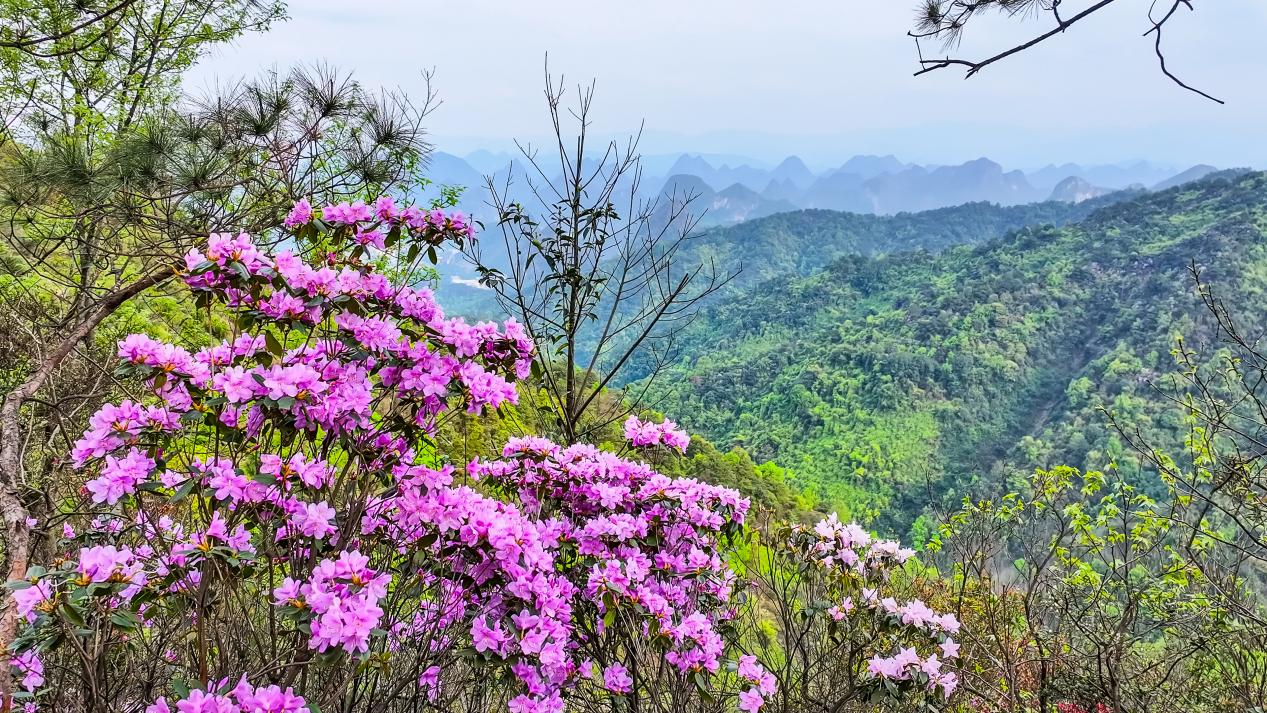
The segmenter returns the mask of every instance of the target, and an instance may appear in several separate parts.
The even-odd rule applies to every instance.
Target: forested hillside
[[[1024,226],[1048,224],[1061,225],[1083,219],[1099,208],[1137,195],[1128,191],[1076,204],[1048,202],[1006,207],[988,203],[975,203],[915,213],[881,216],[823,210],[811,210],[782,213],[725,228],[712,230],[689,242],[679,261],[686,265],[710,261],[719,271],[735,274],[731,288],[754,285],[774,277],[806,276],[847,255],[875,255],[920,250],[936,252],[952,246],[982,243]]]
[[[1176,335],[1203,341],[1201,314],[1188,270],[1194,259],[1233,307],[1267,290],[1267,256],[1262,235],[1267,224],[1267,174],[1215,178],[1100,209],[1076,225],[1025,228],[985,245],[875,257],[845,257],[807,278],[769,280],[708,309],[681,339],[681,361],[656,386],[664,410],[721,443],[742,445],[761,461],[768,458],[794,471],[798,482],[854,518],[902,529],[930,502],[951,503],[970,491],[1000,492],[1033,469],[1061,464],[1097,468],[1132,462],[1101,411],[1105,407],[1138,429],[1178,437],[1179,416],[1149,384],[1173,368],[1170,351]],[[805,272],[818,257],[757,242],[748,263],[767,273],[780,261],[785,273]],[[802,221],[801,240],[828,242],[810,220],[823,214],[799,213],[734,228],[769,235],[775,221]],[[919,240],[922,225],[936,224],[934,214],[911,215],[907,241]],[[863,252],[879,249],[862,236],[851,243]],[[1263,320],[1249,309],[1243,317],[1257,327]],[[982,206],[982,219],[1006,220]]]

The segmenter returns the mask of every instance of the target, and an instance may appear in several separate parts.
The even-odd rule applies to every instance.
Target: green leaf
[[[707,676],[701,669],[693,672],[691,677],[694,684],[701,695],[707,702],[711,702],[713,698],[709,681]]]
[[[86,627],[86,622],[83,614],[76,605],[66,603],[60,608],[67,620],[77,627]]]
[[[192,493],[198,482],[194,478],[190,478],[180,486],[169,500],[170,503],[176,503],[182,501]]]
[[[283,346],[272,331],[265,331],[265,345],[268,352],[279,356],[283,354],[285,350]]]
[[[119,627],[129,631],[136,631],[140,629],[141,623],[136,614],[128,610],[118,610],[111,615],[111,622]]]

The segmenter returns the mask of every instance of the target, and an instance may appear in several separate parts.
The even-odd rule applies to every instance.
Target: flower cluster
[[[20,677],[20,684],[28,692],[33,692],[44,684],[44,673],[43,662],[37,653],[33,651],[23,651],[12,658],[11,663],[15,671]]]
[[[337,560],[323,560],[317,565],[309,581],[301,584],[288,577],[273,593],[277,607],[289,607],[307,616],[311,636],[308,646],[322,652],[337,646],[350,653],[368,652],[370,635],[384,614],[378,603],[386,595],[391,576],[368,568],[368,558],[356,551],[343,551]]]
[[[236,686],[221,693],[212,693],[197,689],[191,690],[186,698],[176,702],[174,708],[166,698],[160,698],[145,709],[147,713],[302,713],[310,710],[304,698],[295,694],[293,688],[283,689],[276,685],[252,687],[244,677]],[[228,689],[226,682],[216,690]]]
[[[282,225],[290,230],[299,229],[319,221],[329,225],[350,227],[358,245],[373,245],[383,250],[386,246],[386,234],[395,229],[403,228],[418,235],[434,246],[448,240],[474,237],[474,228],[468,218],[460,212],[447,213],[438,209],[427,210],[416,206],[398,207],[392,197],[384,196],[377,199],[372,206],[361,201],[330,204],[316,211],[308,200],[302,200],[295,204]]]
[[[360,533],[427,553],[451,572],[453,577],[443,586],[445,606],[425,607],[413,617],[409,625],[398,630],[402,639],[413,631],[445,629],[458,621],[466,621],[474,651],[492,662],[516,661],[511,670],[527,692],[517,699],[519,706],[544,705],[555,700],[577,670],[569,656],[573,599],[577,590],[556,572],[557,524],[535,520],[510,505],[482,495],[468,487],[452,487],[452,470],[400,464],[393,469],[398,494],[371,502],[360,523]],[[467,586],[464,581],[475,581],[478,586]]]
[[[191,288],[223,300],[247,319],[257,323],[273,322],[282,327],[332,325],[330,341],[299,346],[263,360],[259,341],[235,342],[202,352],[176,366],[177,373],[191,377],[188,387],[218,391],[227,401],[220,417],[227,423],[261,408],[287,411],[301,428],[346,432],[367,427],[375,386],[389,386],[401,401],[410,405],[413,423],[432,429],[438,415],[449,408],[451,398],[462,398],[471,413],[517,401],[511,378],[522,378],[531,369],[532,345],[519,325],[511,321],[502,329],[489,321],[471,325],[459,319],[447,319],[428,290],[396,285],[358,261],[337,269],[329,264],[313,266],[288,250],[271,257],[251,253],[249,263],[223,261],[195,250],[185,257]],[[119,355],[137,366],[156,368],[156,353],[167,351],[167,346],[138,339]],[[461,220],[442,218],[429,211],[419,239],[433,239],[435,222],[466,233],[470,227]],[[389,222],[412,213],[391,208]],[[393,231],[413,224],[403,217]]]
[[[126,547],[120,548],[109,545],[83,548],[79,553],[76,583],[82,586],[107,583],[127,585],[118,595],[124,599],[129,599],[145,585],[147,577],[137,553]]]
[[[792,525],[786,546],[799,560],[816,564],[837,598],[825,611],[837,627],[867,627],[872,637],[874,654],[867,660],[867,673],[873,680],[931,692],[937,690],[948,698],[958,685],[957,674],[943,668],[946,662],[957,658],[959,647],[952,637],[959,631],[960,624],[954,615],[936,612],[921,600],[901,601],[882,592],[893,572],[914,556],[914,551],[889,540],[876,539],[858,525],[841,523],[834,513],[811,528],[800,525]]]
[[[718,672],[726,647],[718,626],[733,617],[734,574],[721,556],[721,540],[741,527],[750,504],[735,491],[687,479],[671,479],[642,464],[584,444],[563,448],[541,438],[515,438],[506,443],[501,460],[472,462],[466,469],[471,476],[489,482],[515,498],[525,512],[554,523],[558,547],[576,553],[560,566],[567,580],[580,594],[574,618],[577,667],[587,658],[606,658],[601,646],[619,630],[632,637],[652,636],[666,661],[683,674]],[[626,693],[625,664],[618,661],[604,670],[603,681],[613,693]],[[505,625],[507,632],[523,635],[513,620]]]
[[[737,667],[737,674],[749,687],[738,694],[738,708],[747,713],[756,713],[764,705],[766,696],[773,695],[777,690],[776,678],[760,664],[755,656],[746,655],[740,657]]]
[[[626,694],[632,691],[633,681],[624,665],[617,662],[610,665],[603,670],[603,677],[604,687],[609,691],[616,694]]]
[[[179,430],[178,414],[162,406],[143,407],[127,399],[118,404],[108,404],[91,417],[89,429],[76,444],[72,452],[72,463],[79,468],[91,458],[99,458],[118,449],[122,446],[137,442],[146,431],[155,434]],[[137,340],[135,336],[124,341],[129,354],[133,354]],[[152,366],[159,367],[167,361],[154,353]]]
[[[356,257],[358,248],[440,244],[472,238],[471,225],[462,215],[405,207],[383,198],[372,205],[344,204],[317,211],[301,202],[286,221],[298,250],[267,254],[247,235],[218,234],[185,257],[187,284],[202,303],[221,303],[235,318],[238,332],[198,352],[138,334],[119,342],[120,376],[143,380],[154,403],[121,402],[100,408],[72,452],[72,464],[88,473],[83,494],[98,516],[80,534],[67,522],[57,566],[13,585],[19,614],[27,621],[26,646],[35,645],[68,621],[83,632],[101,626],[123,632],[112,640],[125,647],[136,632],[213,615],[204,609],[229,577],[258,577],[262,571],[278,572],[265,591],[304,647],[327,656],[363,657],[375,651],[420,652],[459,648],[479,617],[518,622],[514,641],[500,642],[493,656],[513,660],[526,688],[518,706],[557,699],[576,669],[568,657],[573,586],[554,572],[555,527],[527,517],[514,507],[452,483],[451,469],[428,469],[417,451],[448,413],[484,411],[517,400],[513,380],[528,374],[534,349],[520,325],[447,319],[427,289],[396,285]],[[169,701],[174,710],[289,710],[303,701],[283,690],[251,689],[245,680],[231,692],[203,683],[186,698]],[[424,588],[425,595],[392,608],[384,599],[397,581]],[[32,648],[13,659],[35,688],[41,674]],[[356,245],[349,253],[302,252],[308,237],[321,246]]]
[[[137,486],[148,478],[155,466],[155,461],[136,448],[127,451],[123,458],[117,458],[113,455],[105,455],[105,464],[97,478],[87,481],[86,488],[91,494],[93,502],[114,505],[122,496],[135,492]]]
[[[643,448],[661,445],[684,453],[690,442],[689,435],[679,429],[673,421],[666,420],[659,424],[643,421],[634,416],[629,416],[624,425],[624,432],[626,440],[635,447]]]
[[[956,673],[941,670],[943,663],[936,653],[923,657],[913,647],[901,648],[897,654],[889,657],[875,656],[868,661],[868,671],[878,678],[896,681],[911,681],[918,677],[926,680],[929,687],[940,687],[947,698],[959,684]]]

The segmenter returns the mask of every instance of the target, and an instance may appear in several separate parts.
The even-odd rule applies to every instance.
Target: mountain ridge
[[[949,165],[922,165],[904,162],[892,155],[856,155],[836,167],[813,172],[799,156],[789,156],[770,168],[736,156],[716,156],[717,165],[701,154],[682,153],[669,161],[661,155],[648,162],[664,172],[643,172],[639,197],[650,201],[663,194],[669,179],[690,175],[703,182],[710,197],[739,185],[760,196],[756,198],[742,191],[743,199],[722,203],[717,215],[703,217],[704,225],[722,225],[767,215],[778,205],[784,210],[826,209],[889,215],[985,201],[1007,206],[1046,201],[1082,199],[1138,185],[1159,190],[1201,177],[1216,168],[1202,164],[1178,173],[1143,161],[1121,165],[1086,166],[1070,163],[1048,166],[1029,172],[1007,168],[986,157]],[[536,175],[522,160],[506,154],[479,151],[469,155],[470,160],[437,151],[429,163],[429,177],[435,185],[419,197],[433,197],[443,185],[467,186],[460,207],[488,222],[488,198],[484,176],[491,173],[500,185],[508,174],[520,181]]]

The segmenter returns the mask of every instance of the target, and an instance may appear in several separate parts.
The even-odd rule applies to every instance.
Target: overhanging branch
[[[921,40],[933,38],[942,40],[949,44],[956,44],[967,23],[980,12],[993,8],[1012,14],[1020,13],[1013,6],[996,0],[953,0],[946,9],[936,0],[930,0],[922,20],[923,29],[906,33],[915,41],[919,67],[914,77],[950,67],[965,67],[965,78],[972,77],[984,68],[1027,50],[1065,32],[1072,26],[1118,0],[1101,0],[1071,16],[1065,17],[1060,13],[1060,0],[1055,0],[1044,10],[1050,13],[1055,21],[1054,27],[1022,43],[983,59],[973,60],[948,55],[938,58],[925,58]],[[1161,46],[1163,28],[1181,6],[1194,10],[1191,0],[1166,0],[1171,6],[1159,19],[1154,17],[1157,1],[1155,0],[1149,14],[1150,27],[1143,36],[1154,35],[1154,51],[1163,74],[1178,86],[1220,104],[1225,102],[1180,80],[1169,68]]]

